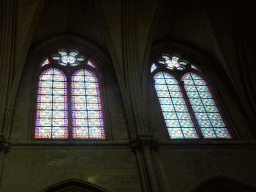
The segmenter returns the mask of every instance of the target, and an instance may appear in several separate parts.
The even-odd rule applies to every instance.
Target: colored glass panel
[[[151,67],[151,74],[156,68],[157,70],[157,66],[153,63]]]
[[[185,89],[187,92],[187,94],[198,122],[200,128],[204,137],[207,138],[231,138],[231,136],[228,131],[224,122],[221,117],[220,113],[208,88],[206,83],[201,77],[194,73],[187,73],[181,78],[184,82]]]
[[[192,69],[198,70],[198,68],[196,66],[192,65],[191,66]]]
[[[41,65],[41,67],[45,66],[45,65],[49,64],[49,59],[48,58],[46,59],[45,60]]]
[[[98,79],[94,73],[90,71],[85,69],[81,69],[73,74],[71,78],[71,86],[72,114],[73,138],[79,139],[84,138],[105,139],[104,125],[103,120],[101,104],[100,92],[98,84]]]
[[[172,139],[190,139],[199,138],[196,132],[187,107],[185,101],[181,92],[180,87],[176,79],[171,75],[167,73],[163,72],[158,72],[160,73],[155,74],[154,78],[155,82],[155,87],[160,103],[165,121],[169,134]]]
[[[68,138],[68,122],[67,99],[67,82],[66,77],[62,71],[58,69],[54,68],[49,68],[41,73],[39,77],[37,99],[36,117],[35,128],[35,138],[46,138],[48,139],[53,138],[57,138],[59,139],[64,138]]]
[[[179,62],[178,64],[177,60],[171,59],[173,60],[166,60],[165,63],[167,64],[167,68],[173,69],[175,66],[175,68],[179,67]]]
[[[69,63],[72,66],[76,66],[80,64],[76,62],[78,61],[79,63],[80,61],[84,61],[84,58],[83,57],[78,55],[79,52],[77,51],[71,51],[68,56],[68,54],[67,51],[63,50],[59,50],[59,53],[61,56],[56,55],[52,57],[54,60],[61,61],[57,63],[61,64],[59,65],[65,66]]]
[[[96,69],[96,68],[95,64],[91,61],[89,59],[87,64],[92,67]]]

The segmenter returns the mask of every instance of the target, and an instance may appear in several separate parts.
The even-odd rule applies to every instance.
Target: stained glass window
[[[194,65],[187,65],[188,63],[176,56],[170,56],[164,53],[158,61],[158,63],[153,63],[150,70],[153,75],[156,90],[169,135],[171,139],[194,139],[202,137],[205,138],[215,138],[228,139],[232,138],[215,102],[213,97],[204,79],[197,74],[187,71],[191,69],[195,69],[200,73],[202,72]],[[154,70],[159,67],[163,70],[157,72]],[[173,75],[177,77],[176,79]]]
[[[103,120],[102,114],[101,103],[100,92],[98,84],[98,79],[94,73],[85,69],[83,69],[76,72],[72,77],[71,88],[72,86],[72,116],[73,134],[73,138],[97,138],[101,139],[105,138]]]
[[[90,66],[96,69],[96,65],[89,60],[80,55],[78,51],[69,51],[62,49],[57,54],[51,57],[51,59],[47,58],[40,66],[41,67],[47,65],[46,69],[43,68],[38,80],[37,99],[35,125],[35,131],[34,138],[39,139],[67,139],[72,137],[74,139],[104,139],[106,138],[105,134],[100,91],[97,75],[97,71],[90,71]],[[78,70],[74,70],[79,66]]]
[[[37,105],[36,117],[35,130],[35,138],[68,138],[68,122],[67,99],[67,81],[66,77],[62,71],[58,69],[54,68],[49,68],[40,75],[38,84]]]
[[[221,116],[214,100],[208,88],[206,83],[201,77],[196,74],[192,73],[187,73],[183,76],[182,80],[184,81],[184,85],[187,92],[188,97],[190,101],[195,115],[199,124],[199,126],[205,138],[231,138],[231,137]]]
[[[160,103],[165,121],[170,137],[174,139],[183,138],[198,138],[197,134],[192,121],[186,104],[177,81],[173,76],[165,72],[159,72],[154,76],[156,92],[157,92]]]

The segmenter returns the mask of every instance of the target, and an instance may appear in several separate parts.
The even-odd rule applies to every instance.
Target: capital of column
[[[146,148],[156,151],[158,150],[158,145],[157,140],[156,142],[153,138],[153,135],[146,134],[148,135],[138,135],[136,140],[132,141],[130,144],[131,147],[133,151],[145,149]]]
[[[11,144],[7,141],[6,140],[3,135],[3,133],[0,133],[0,152],[2,152],[2,150],[5,154],[9,152],[10,150]]]

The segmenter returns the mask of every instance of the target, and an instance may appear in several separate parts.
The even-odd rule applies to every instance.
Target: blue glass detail
[[[231,138],[231,135],[229,134],[227,129],[216,106],[213,98],[209,90],[205,81],[199,75],[190,72],[183,75],[182,79],[184,82],[184,86],[191,104],[199,125],[203,134],[204,138]]]
[[[163,113],[165,121],[171,139],[176,139],[199,138],[195,130],[184,99],[179,85],[176,79],[171,75],[167,73],[163,72],[158,72],[154,77],[155,83],[155,87],[159,100]]]

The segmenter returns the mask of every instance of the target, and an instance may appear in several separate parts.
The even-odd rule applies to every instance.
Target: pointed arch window
[[[203,75],[196,65],[188,64],[186,61],[182,60],[177,56],[162,55],[162,57],[157,63],[153,63],[150,70],[152,74],[155,84],[155,88],[160,104],[167,129],[171,139],[186,139],[209,138],[229,139],[232,138],[217,106],[213,96],[206,81],[204,80]]]
[[[68,51],[63,49],[58,51],[59,55],[54,55],[51,59],[47,58],[44,60],[40,66],[41,70],[38,81],[36,113],[34,138],[39,139],[106,139],[105,133],[100,91],[96,66],[93,62],[80,55],[78,51]]]
[[[67,80],[65,74],[60,70],[56,68],[51,67],[42,72],[39,78],[38,86],[37,101],[36,123],[35,130],[35,137],[38,138],[68,138],[68,124],[67,101]]]
[[[73,74],[71,78],[72,98],[71,97],[72,103],[72,127],[73,125],[72,134],[73,138],[85,138],[89,137],[96,138],[104,132],[103,120],[99,86],[98,85],[98,79],[94,73],[86,69],[80,69]]]

